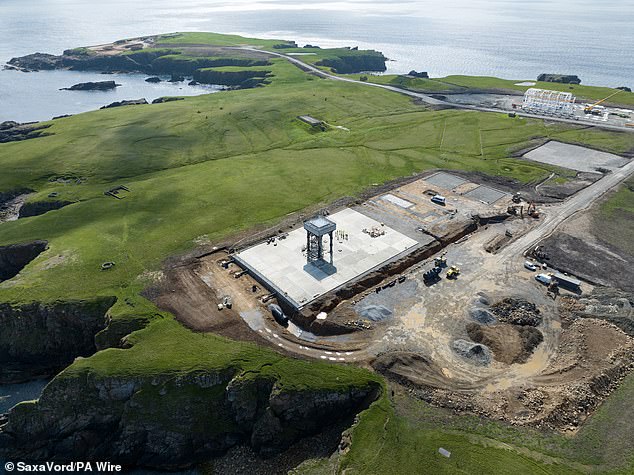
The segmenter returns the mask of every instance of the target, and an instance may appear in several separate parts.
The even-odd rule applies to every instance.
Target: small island
[[[100,81],[98,82],[89,82],[79,83],[72,86],[68,88],[62,88],[59,90],[78,91],[105,91],[114,89],[122,85],[115,83],[115,81]]]

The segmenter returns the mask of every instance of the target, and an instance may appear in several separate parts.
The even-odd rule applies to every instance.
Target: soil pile
[[[470,338],[476,343],[484,345],[490,349],[495,360],[506,364],[525,363],[531,355],[536,347],[543,341],[543,336],[541,332],[534,327],[504,324],[500,325],[486,326],[475,323],[471,323],[467,325],[467,332]]]

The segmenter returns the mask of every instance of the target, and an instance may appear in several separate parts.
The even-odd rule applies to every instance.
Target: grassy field
[[[526,428],[519,428],[503,423],[473,416],[457,415],[448,410],[433,407],[402,392],[398,392],[391,403],[386,396],[361,415],[359,422],[352,430],[352,442],[350,451],[338,460],[338,469],[350,474],[416,473],[477,474],[579,474],[585,473],[634,474],[634,428],[631,423],[631,399],[634,394],[634,375],[631,374],[575,435],[569,436]],[[451,452],[451,458],[444,458],[437,450],[442,447]],[[301,473],[310,473],[318,461],[312,461]],[[398,469],[393,465],[398,461]],[[326,473],[318,470],[313,473]]]
[[[634,257],[634,180],[629,180],[621,186],[619,190],[611,195],[611,197],[600,207],[599,211],[594,217],[596,229],[599,230],[597,236]]]
[[[49,131],[54,135],[39,139],[0,145],[0,191],[26,187],[37,190],[40,197],[53,192],[78,203],[44,215],[3,224],[0,230],[0,245],[46,238],[52,248],[29,265],[18,278],[0,285],[0,298],[7,300],[47,300],[103,294],[134,295],[147,283],[143,276],[159,268],[165,256],[191,248],[195,239],[204,235],[214,241],[262,223],[272,223],[289,213],[316,204],[359,193],[370,185],[431,168],[466,169],[513,177],[525,182],[541,179],[551,171],[548,167],[508,158],[509,153],[543,137],[588,144],[618,153],[633,147],[632,135],[571,128],[563,125],[546,125],[541,121],[509,118],[502,114],[455,111],[429,111],[394,93],[314,78],[281,60],[273,61],[273,83],[263,88],[219,93],[169,103],[96,111],[54,121]],[[305,112],[349,129],[315,133],[295,118]],[[122,183],[133,190],[120,201],[103,195],[105,190]],[[100,264],[110,260],[118,264],[111,271],[101,272]],[[50,265],[51,257],[64,256],[54,267]]]

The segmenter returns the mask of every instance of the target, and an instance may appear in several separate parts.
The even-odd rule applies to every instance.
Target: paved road
[[[285,59],[303,70],[325,78],[345,82],[359,84],[366,86],[380,88],[419,99],[431,105],[442,105],[448,107],[470,110],[474,110],[486,112],[503,113],[510,112],[499,109],[463,104],[458,104],[445,101],[434,98],[427,94],[419,93],[393,86],[361,81],[330,74],[316,67],[306,63],[295,57],[279,53],[262,50],[254,48],[242,47],[236,49],[242,49],[270,55]],[[634,133],[634,129],[622,126],[596,123],[588,123],[577,120],[534,114],[518,111],[513,111],[519,116],[541,119],[560,122],[589,127],[596,127],[610,130],[631,132]]]

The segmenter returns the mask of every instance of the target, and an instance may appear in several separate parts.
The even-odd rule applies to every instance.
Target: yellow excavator
[[[617,90],[608,96],[592,104],[588,104],[584,109],[584,113],[586,114],[599,115],[600,113],[599,111],[595,109],[598,106],[612,97],[624,91],[620,90]]]

